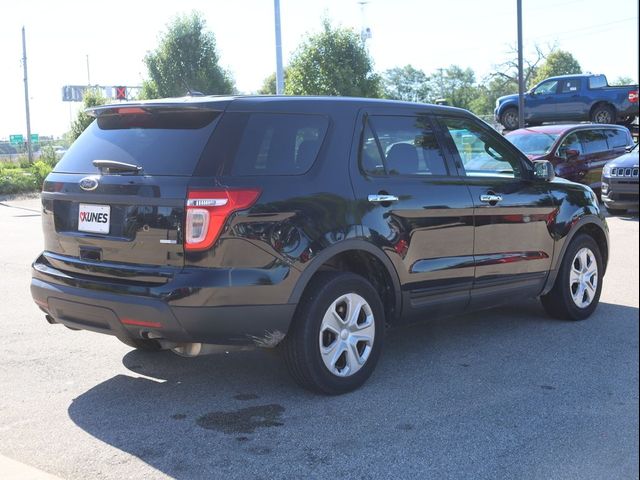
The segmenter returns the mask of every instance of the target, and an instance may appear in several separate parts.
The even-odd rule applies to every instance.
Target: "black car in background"
[[[576,321],[588,317],[598,304],[608,257],[608,228],[592,189],[555,177],[549,161],[534,162],[469,112],[454,108],[368,99],[275,97],[201,97],[95,107],[91,112],[97,118],[71,147],[44,182],[42,197],[44,252],[33,262],[32,296],[51,323],[113,335],[129,345],[146,350],[171,349],[186,356],[205,352],[210,345],[252,345],[281,348],[288,370],[303,387],[333,395],[355,389],[370,376],[381,353],[387,326],[492,306],[537,296],[551,315]]]
[[[619,215],[626,213],[628,209],[633,209],[637,210],[639,206],[639,170],[640,164],[637,143],[628,153],[619,157],[605,165],[602,176],[602,200],[610,214]]]

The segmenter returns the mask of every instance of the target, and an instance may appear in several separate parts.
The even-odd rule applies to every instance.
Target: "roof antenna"
[[[201,92],[192,90],[184,79],[184,78],[181,77],[181,80],[187,91],[187,95],[192,97],[197,96],[203,96],[205,95]]]

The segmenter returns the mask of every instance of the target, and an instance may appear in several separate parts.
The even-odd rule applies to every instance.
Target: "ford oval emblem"
[[[79,183],[80,188],[81,188],[86,191],[91,191],[95,190],[98,186],[98,180],[94,177],[86,177],[82,179],[81,179]]]

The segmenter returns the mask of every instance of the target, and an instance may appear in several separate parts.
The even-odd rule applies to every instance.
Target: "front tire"
[[[571,243],[566,251],[559,271],[553,287],[549,293],[541,297],[542,304],[549,315],[556,318],[570,320],[582,320],[587,318],[591,315],[598,305],[602,287],[602,274],[603,270],[602,255],[597,243],[591,236],[584,234],[579,234]]]
[[[500,122],[506,130],[516,130],[519,126],[518,110],[513,107],[509,107],[503,112],[500,117]]]
[[[298,308],[292,325],[282,344],[284,359],[289,371],[296,382],[303,387],[315,392],[333,395],[345,393],[356,389],[364,383],[374,370],[382,349],[385,323],[383,305],[377,292],[367,280],[353,273],[339,272],[320,272],[312,279]]]

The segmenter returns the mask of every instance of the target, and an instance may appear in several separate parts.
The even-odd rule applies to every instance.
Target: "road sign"
[[[20,145],[24,143],[24,138],[22,134],[17,134],[13,135],[10,135],[9,140],[10,138],[10,143],[13,145]]]
[[[117,86],[115,87],[116,91],[116,99],[119,100],[127,100],[127,87],[123,86]]]
[[[86,86],[68,85],[67,86],[63,86],[62,91],[63,97],[63,101],[81,102],[84,94],[87,88]]]
[[[31,134],[31,143],[34,144],[38,144],[39,142],[39,134]]]
[[[120,101],[135,99],[140,93],[142,87],[138,86],[125,86],[121,85],[117,86],[105,86],[95,85],[91,86],[73,85],[66,85],[62,87],[62,101],[67,102],[82,102],[83,97],[87,90],[93,90],[103,95],[106,99],[113,100],[122,100]]]

